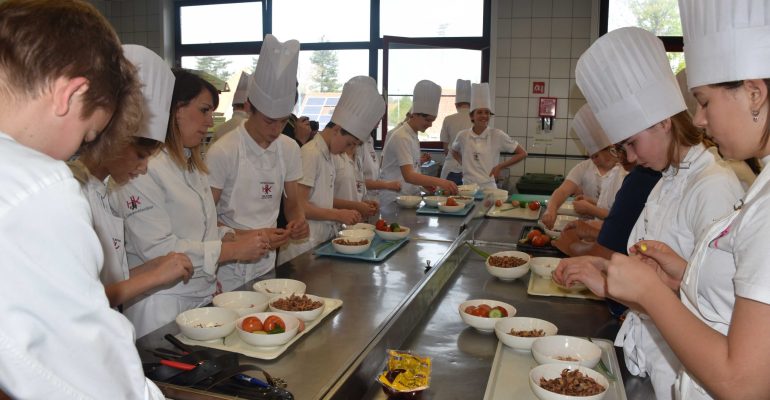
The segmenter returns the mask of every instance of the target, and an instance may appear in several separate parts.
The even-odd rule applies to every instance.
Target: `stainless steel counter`
[[[275,276],[306,281],[308,293],[343,300],[343,306],[274,361],[247,359],[276,376],[284,378],[296,399],[332,399],[385,398],[374,379],[384,366],[385,349],[408,349],[434,358],[431,388],[424,394],[426,399],[482,399],[497,341],[494,335],[485,335],[466,327],[459,318],[457,308],[460,303],[471,298],[499,299],[514,305],[520,315],[544,318],[556,323],[563,334],[612,338],[618,327],[602,302],[569,299],[535,298],[526,294],[525,279],[508,283],[497,280],[486,273],[482,260],[463,245],[465,240],[480,239],[488,250],[501,249],[518,236],[523,221],[482,219],[481,201],[467,218],[416,214],[414,209],[384,208],[382,218],[412,228],[409,242],[382,263],[371,263],[340,258],[318,257],[309,252],[277,268]],[[177,327],[172,323],[137,341],[139,350],[171,346],[162,338],[165,333],[178,333]],[[153,360],[152,355],[139,351],[146,360]],[[426,260],[434,267],[426,271]],[[633,382],[626,381],[626,387],[634,387]],[[629,395],[629,399],[646,398]]]

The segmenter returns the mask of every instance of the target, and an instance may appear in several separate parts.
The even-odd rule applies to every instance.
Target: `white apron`
[[[240,131],[239,158],[238,170],[228,205],[232,212],[232,217],[219,217],[225,224],[233,228],[241,230],[267,228],[275,228],[283,191],[285,171],[284,161],[280,141],[276,141],[276,165],[263,165],[255,158],[256,154],[248,148],[247,140],[253,140],[246,134]],[[217,275],[223,291],[231,291],[275,268],[276,252],[272,249],[268,254],[256,262],[248,263],[229,263],[220,266]]]
[[[382,180],[397,180],[401,182],[401,192],[386,190],[380,191],[379,202],[382,208],[396,202],[396,198],[399,194],[412,195],[420,195],[420,186],[408,183],[404,179],[399,164],[390,160],[386,160],[386,156],[392,158],[396,158],[395,150],[391,149],[392,144],[392,140],[395,140],[397,135],[405,137],[409,142],[409,150],[411,161],[411,166],[415,172],[421,173],[420,164],[420,149],[417,134],[408,124],[404,124],[393,132],[392,137],[388,137],[380,160],[381,164],[380,176]]]
[[[123,219],[112,214],[108,199],[106,190],[103,193],[92,191],[88,200],[91,205],[94,219],[94,228],[101,242],[105,256],[104,265],[100,274],[100,281],[106,286],[129,279],[129,270],[124,245],[124,228]],[[100,196],[99,203],[95,205],[93,196]],[[105,184],[103,189],[108,189]],[[95,209],[101,207],[99,211]]]
[[[465,142],[468,149],[463,149],[462,160],[463,158],[463,184],[477,184],[481,190],[493,189],[497,189],[495,178],[489,175],[494,165],[485,165],[486,154],[492,151],[499,152],[499,149],[492,149],[491,139],[492,135],[488,128],[479,136],[469,129],[468,138]]]
[[[358,148],[356,155],[352,160],[347,154],[334,155],[335,159],[336,176],[334,186],[335,198],[352,201],[362,201],[366,193],[366,189],[364,175],[362,170],[361,159],[357,154],[364,149]]]

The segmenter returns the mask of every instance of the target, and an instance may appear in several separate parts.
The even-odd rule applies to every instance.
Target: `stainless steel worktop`
[[[247,359],[276,376],[284,378],[296,399],[332,399],[385,398],[374,379],[383,366],[386,348],[410,349],[419,354],[433,357],[432,387],[424,394],[426,399],[482,399],[497,343],[495,335],[485,335],[465,326],[458,316],[457,308],[460,303],[470,298],[488,298],[502,300],[514,305],[520,315],[547,319],[557,324],[561,333],[613,339],[618,327],[602,302],[570,299],[535,298],[526,294],[526,277],[513,282],[502,282],[487,274],[481,258],[467,251],[464,241],[474,239],[489,250],[509,248],[526,221],[484,219],[480,201],[468,217],[417,215],[414,209],[402,209],[392,206],[382,210],[382,218],[412,228],[409,242],[380,264],[340,258],[319,257],[309,252],[276,269],[274,276],[301,280],[307,284],[307,293],[343,300],[343,306],[278,358],[271,361]],[[136,341],[138,349],[171,346],[161,338],[167,333],[178,333],[177,327],[172,323]],[[630,390],[644,382],[631,382],[623,377]],[[152,356],[142,352],[143,359],[151,360]],[[629,399],[645,398],[629,394]],[[433,268],[425,269],[428,260]]]

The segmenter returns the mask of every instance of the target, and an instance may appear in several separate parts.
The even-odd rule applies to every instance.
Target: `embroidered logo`
[[[731,226],[729,226],[723,230],[718,236],[709,243],[709,247],[714,248],[718,248],[719,240],[727,235],[730,231]]]
[[[273,197],[273,190],[274,182],[260,182],[261,199],[272,199]]]
[[[272,186],[266,183],[262,186],[262,191],[264,195],[270,194],[272,190]]]
[[[361,181],[357,181],[356,184],[356,189],[358,193],[362,193],[363,191],[363,186]]]
[[[113,242],[114,248],[115,250],[119,250],[121,247],[121,240],[114,238],[113,237]]]
[[[141,201],[139,197],[135,196],[130,196],[129,200],[126,202],[128,209],[132,210],[136,210],[141,203]]]

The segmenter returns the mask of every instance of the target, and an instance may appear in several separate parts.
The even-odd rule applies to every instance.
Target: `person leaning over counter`
[[[178,283],[174,286],[152,292],[125,308],[124,312],[134,324],[138,336],[142,336],[172,321],[179,313],[209,303],[216,290],[216,273],[218,264],[238,260],[257,260],[265,255],[269,247],[268,239],[257,231],[237,235],[231,240],[223,240],[228,230],[217,226],[216,210],[207,177],[208,170],[201,157],[200,146],[213,122],[213,112],[218,104],[218,93],[211,84],[189,71],[174,68],[175,83],[171,101],[170,120],[164,146],[149,162],[147,174],[134,179],[110,194],[110,204],[125,221],[126,249],[129,267],[134,268],[152,259],[174,252],[186,254],[192,261],[194,272],[187,284]]]
[[[361,215],[357,210],[336,208],[339,204],[338,199],[334,198],[334,187],[336,172],[333,157],[345,151],[347,147],[354,145],[360,146],[385,113],[385,103],[375,86],[371,84],[371,77],[354,77],[344,84],[340,99],[326,128],[309,143],[301,149],[302,155],[303,176],[300,182],[300,195],[310,227],[310,239],[303,242],[291,241],[279,251],[279,262],[291,259],[323,242],[333,238],[336,234],[337,223],[351,225],[362,221]]]
[[[247,99],[248,82],[250,78],[250,75],[242,71],[233,96],[232,105],[233,113],[231,118],[223,123],[214,128],[212,143],[214,143],[228,133],[235,130],[239,126],[249,117],[249,114],[245,107],[246,97]]]
[[[154,288],[182,281],[188,281],[193,272],[191,260],[185,254],[173,252],[151,260],[130,270],[126,259],[123,220],[112,213],[108,196],[113,187],[124,184],[133,178],[146,173],[149,158],[158,151],[164,141],[168,124],[168,114],[175,78],[165,61],[149,49],[136,45],[123,45],[124,54],[136,67],[142,83],[143,102],[138,102],[142,110],[132,111],[136,113],[143,111],[145,118],[135,124],[111,123],[109,129],[118,131],[116,135],[121,139],[112,142],[109,147],[87,146],[81,150],[78,160],[69,164],[76,179],[80,182],[84,195],[89,202],[93,217],[93,225],[102,245],[104,261],[100,276],[111,306],[117,307]]]
[[[219,222],[237,231],[236,236],[242,232],[257,229],[263,231],[269,240],[271,252],[256,262],[235,262],[221,265],[217,273],[223,291],[229,291],[273,270],[276,265],[276,250],[292,239],[302,239],[308,237],[308,227],[299,195],[297,182],[302,176],[300,148],[292,139],[281,133],[294,105],[295,84],[300,43],[293,39],[281,44],[273,35],[267,35],[264,40],[261,55],[249,86],[247,108],[251,110],[249,118],[238,126],[235,131],[213,145],[207,153],[207,163],[210,170],[209,179]],[[277,219],[283,195],[287,198],[283,204],[289,220],[285,228],[277,228]]]
[[[517,141],[501,130],[489,127],[490,117],[495,114],[492,111],[488,83],[472,84],[471,95],[470,117],[473,124],[472,128],[459,132],[451,146],[452,156],[461,166],[463,184],[476,184],[482,189],[496,189],[496,179],[500,177],[501,171],[519,162],[527,157],[527,152],[521,147]],[[508,159],[500,162],[500,152],[509,152],[514,154]]]
[[[64,161],[70,157],[84,141],[91,142],[101,136],[95,146],[109,146],[114,138],[99,133],[110,123],[137,124],[141,116],[141,92],[134,66],[124,57],[117,35],[108,22],[92,5],[81,1],[37,1],[7,0],[0,4],[0,120],[0,247],[2,276],[0,284],[0,397],[28,399],[92,398],[163,399],[162,393],[143,373],[141,361],[136,351],[131,324],[125,317],[111,309],[99,278],[103,257],[101,246],[92,226],[89,205]]]
[[[770,383],[767,372],[770,367],[770,341],[767,334],[770,323],[770,248],[766,244],[770,229],[770,171],[763,170],[745,195],[728,215],[711,225],[700,238],[692,257],[681,258],[662,242],[645,241],[635,245],[635,253],[648,263],[629,257],[615,256],[608,265],[607,280],[609,294],[622,301],[637,305],[646,311],[683,364],[675,387],[677,398],[689,400],[710,399],[766,399],[770,397]],[[738,160],[759,157],[767,164],[770,160],[768,119],[770,99],[770,49],[764,45],[770,38],[770,0],[679,0],[686,58],[688,69],[688,85],[699,103],[694,119],[696,125],[704,129],[718,144],[725,157]]]
[[[408,116],[406,122],[387,137],[382,152],[381,179],[386,180],[397,180],[401,182],[401,193],[408,195],[420,195],[420,186],[431,187],[440,187],[450,193],[457,193],[457,184],[448,180],[421,174],[420,169],[421,158],[419,145],[418,132],[422,132],[430,127],[437,116],[441,94],[441,88],[436,84],[428,80],[422,80],[415,84],[412,109]],[[399,193],[383,190],[380,194],[380,205],[384,207],[394,202]]]
[[[648,197],[647,202],[629,237],[627,247],[631,247],[641,240],[658,240],[668,244],[682,257],[691,257],[697,240],[714,221],[727,214],[744,193],[734,173],[715,158],[702,144],[703,133],[693,125],[668,61],[663,44],[654,34],[639,28],[629,27],[610,32],[594,42],[577,62],[576,81],[602,126],[612,142],[623,144],[629,160],[662,171],[663,175]],[[657,399],[672,399],[673,384],[680,364],[650,319],[640,314],[641,310],[627,313],[615,343],[623,346],[627,368],[633,375],[650,376]],[[581,281],[599,296],[606,296],[605,259],[586,257],[561,260],[554,277],[559,282]]]
[[[469,129],[473,126],[470,116],[471,86],[471,81],[467,80],[457,79],[456,84],[455,106],[457,112],[444,118],[440,133],[440,138],[444,153],[444,160],[440,175],[441,178],[450,180],[454,182],[458,185],[462,184],[462,167],[455,158],[450,155],[450,148],[458,133],[464,130]]]

